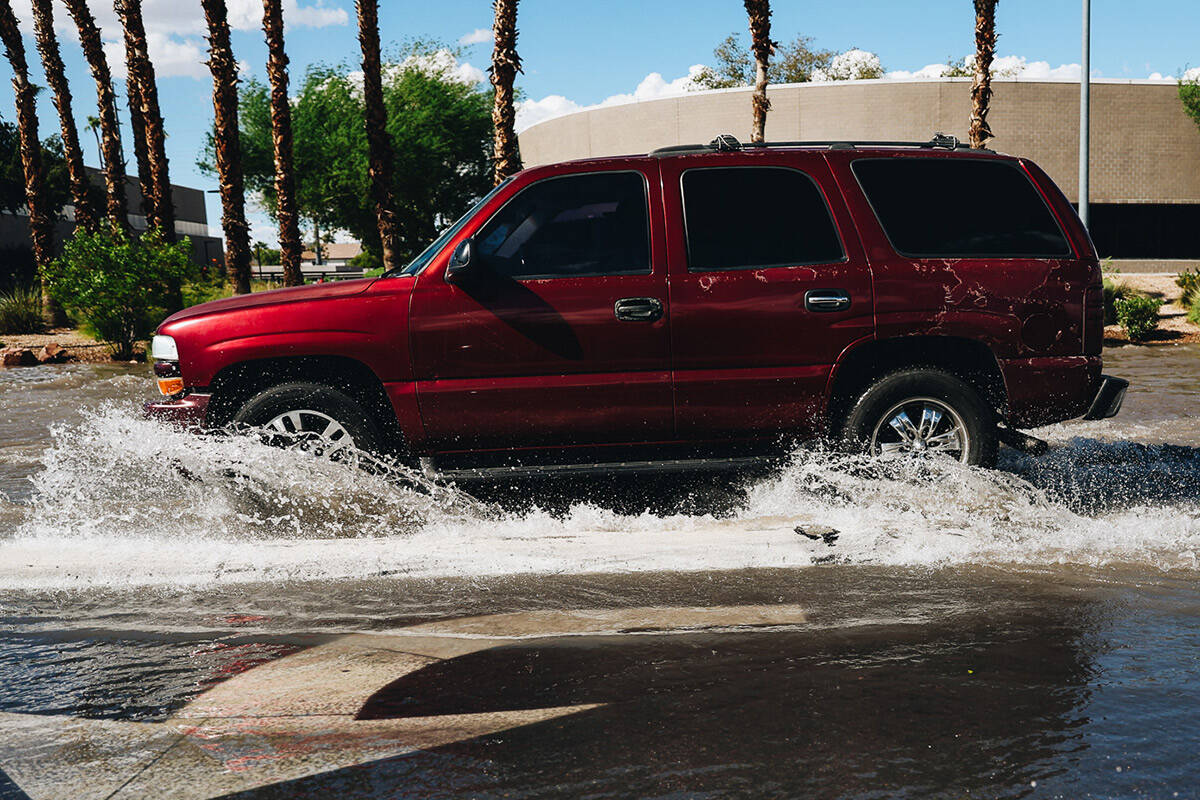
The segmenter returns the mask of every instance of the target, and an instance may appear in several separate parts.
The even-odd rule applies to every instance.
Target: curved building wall
[[[1102,253],[1127,258],[1200,258],[1200,238],[1191,233],[1200,228],[1200,130],[1183,111],[1174,83],[1102,80],[1092,83],[1091,192],[1093,234]],[[767,140],[928,140],[937,130],[965,139],[970,111],[970,78],[915,81],[880,80],[770,86],[772,108],[767,119]],[[723,132],[745,141],[750,137],[751,89],[737,88],[585,110],[537,124],[520,134],[521,153],[527,166],[574,159],[645,152],[661,146],[706,142]],[[1074,203],[1078,194],[1079,83],[996,79],[989,120],[996,137],[989,146],[996,150],[1030,158],[1047,171]]]

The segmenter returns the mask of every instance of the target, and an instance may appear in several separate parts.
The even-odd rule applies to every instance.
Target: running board
[[[682,459],[651,461],[623,461],[619,462],[513,466],[438,470],[434,466],[434,474],[441,478],[458,481],[482,481],[509,480],[544,477],[650,474],[680,472],[715,472],[734,471],[779,462],[779,457],[753,456],[751,457]]]

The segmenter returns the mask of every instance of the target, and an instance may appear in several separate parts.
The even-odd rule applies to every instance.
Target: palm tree
[[[976,16],[975,36],[976,50],[972,91],[972,113],[970,118],[969,137],[971,148],[984,148],[993,135],[987,120],[987,116],[992,95],[991,82],[991,65],[994,57],[996,40],[995,25],[995,9],[997,0],[973,0]]]
[[[288,60],[284,47],[284,33],[281,0],[264,0],[263,25],[269,52],[267,68],[271,89],[271,106],[275,169],[275,181],[280,250],[284,284],[288,286],[301,285],[303,281],[300,266],[302,249],[296,203],[291,112],[288,96]]]
[[[158,99],[155,71],[149,56],[140,0],[117,0],[115,8],[124,28],[127,62],[127,86],[136,141],[140,127],[147,176],[143,177],[143,154],[138,154],[140,176],[147,203],[148,227],[159,228],[169,241],[175,238],[175,218],[169,174],[169,165],[165,150],[165,130]]]
[[[88,115],[86,119],[86,128],[93,133],[96,143],[102,172],[104,168],[104,155],[99,132],[100,128],[100,120],[98,116],[92,115]]]
[[[85,0],[63,0],[78,29],[82,49],[91,71],[97,90],[98,113],[101,135],[101,145],[106,191],[106,209],[109,222],[114,230],[122,230],[128,227],[124,156],[122,152],[114,89],[100,33]]]
[[[386,271],[400,267],[398,249],[398,229],[395,198],[392,189],[392,166],[394,157],[386,125],[386,111],[383,99],[378,14],[378,0],[356,0],[364,80],[364,95],[366,130],[368,141],[368,171],[381,240],[382,264]]]
[[[770,39],[771,11],[769,0],[744,0],[744,4],[749,20],[749,27],[752,39],[751,46],[756,62],[756,77],[755,88],[752,98],[753,114],[751,142],[764,142],[766,117],[771,105],[767,95],[769,60],[777,44]]]
[[[19,144],[34,259],[39,267],[48,264],[53,254],[53,221],[46,194],[45,175],[42,162],[36,106],[37,88],[30,82],[24,46],[16,18],[9,0],[0,0],[0,38],[5,48],[7,58],[13,70],[13,83],[18,121]],[[43,281],[42,293],[43,315],[48,323],[54,323],[54,309]]]
[[[83,156],[72,108],[72,97],[53,24],[52,0],[31,0],[37,47],[40,54],[46,79],[52,90],[59,119],[76,225],[80,229],[93,231],[96,221],[89,195],[90,184],[84,164]]]
[[[496,185],[522,169],[515,126],[514,85],[516,74],[521,71],[521,61],[516,48],[518,33],[516,25],[518,0],[494,0],[494,47],[490,71],[494,94],[492,117],[494,128],[493,152],[494,168],[494,181]]]
[[[237,67],[230,44],[230,32],[224,0],[201,0],[209,32],[209,67],[213,77],[213,92],[216,162],[222,206],[222,224],[226,241],[226,266],[236,294],[250,293],[250,259],[249,227],[245,215],[244,181],[238,125],[238,86]]]

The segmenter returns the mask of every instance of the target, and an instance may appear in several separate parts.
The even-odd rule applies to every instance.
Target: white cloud
[[[144,0],[143,16],[150,53],[158,78],[184,76],[199,79],[208,78],[207,58],[206,23],[198,0]],[[303,4],[298,0],[283,0],[284,21],[286,26],[315,28],[348,24],[350,18],[344,8],[326,6],[326,0],[315,0]],[[116,78],[125,77],[123,30],[110,2],[92,2],[89,6],[100,28],[111,71]],[[261,31],[262,0],[227,0],[230,27],[242,31]],[[78,40],[76,28],[61,0],[54,3],[55,28],[63,39],[73,42]],[[30,0],[14,0],[12,5],[26,36],[33,37]]]
[[[914,71],[897,70],[887,72],[885,77],[895,80],[904,80],[921,79],[938,78],[943,76],[950,67],[945,64],[931,64]]]
[[[492,30],[487,28],[479,28],[462,36],[459,40],[459,44],[466,46],[485,43],[490,43],[494,41],[494,34]]]
[[[828,72],[819,69],[813,70],[811,77],[813,81],[847,80],[866,79],[881,77],[883,73],[882,65],[878,56],[871,52],[855,48],[836,55],[832,60]]]
[[[1200,81],[1200,67],[1195,67],[1184,71],[1180,79],[1184,81]],[[1158,80],[1175,82],[1179,79],[1172,75],[1164,75],[1155,71],[1149,77],[1150,80]]]
[[[684,95],[695,90],[695,79],[706,67],[698,64],[690,67],[687,75],[668,81],[659,73],[649,73],[632,92],[612,95],[592,107],[603,107]],[[560,95],[551,95],[538,100],[525,100],[517,105],[516,129],[520,131],[546,120],[578,111],[586,107]]]

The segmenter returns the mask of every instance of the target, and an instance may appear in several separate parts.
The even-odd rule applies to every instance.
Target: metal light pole
[[[1085,228],[1089,227],[1089,151],[1090,105],[1090,0],[1083,0],[1082,15],[1082,40],[1079,151],[1079,199],[1078,204],[1079,216]]]

